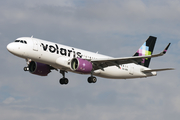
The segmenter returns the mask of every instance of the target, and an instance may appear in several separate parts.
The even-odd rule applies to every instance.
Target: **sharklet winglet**
[[[166,53],[168,49],[171,44],[170,42],[166,47],[162,53],[165,54],[166,54]]]

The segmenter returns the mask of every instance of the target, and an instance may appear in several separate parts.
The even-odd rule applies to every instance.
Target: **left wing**
[[[120,67],[118,66],[122,64],[135,63],[137,64],[143,60],[141,59],[150,58],[162,56],[166,53],[171,43],[170,42],[167,46],[161,53],[152,55],[144,56],[135,56],[131,57],[115,58],[111,58],[99,59],[91,60],[91,61],[93,64],[94,70],[100,69],[104,71],[104,68],[110,66],[115,66]]]

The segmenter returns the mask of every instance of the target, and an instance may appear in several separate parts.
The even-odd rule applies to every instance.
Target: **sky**
[[[158,0],[154,1],[150,0],[50,0],[0,0],[0,55],[0,63],[1,67],[0,72],[0,120],[47,120],[51,119],[72,120],[122,120],[161,120],[159,119],[167,120],[171,119],[176,120],[180,120],[180,73],[179,75],[180,58],[179,54],[180,48],[180,7],[180,0]],[[86,81],[89,75],[74,74],[69,72],[66,76],[69,80],[69,85],[59,85],[59,80],[62,76],[59,72],[53,71],[46,77],[42,77],[35,75],[23,71],[23,67],[26,66],[25,60],[17,57],[8,52],[6,48],[7,44],[20,37],[29,37],[33,35],[36,38],[44,39],[50,41],[75,47],[103,54],[114,57],[125,57],[132,56],[147,38],[151,35],[157,37],[154,53],[158,53],[162,51],[170,41],[171,45],[166,55],[151,60],[150,68],[175,68],[174,71],[159,72],[157,76],[153,77],[127,80],[116,80],[97,77],[98,81],[94,84],[90,84]]]

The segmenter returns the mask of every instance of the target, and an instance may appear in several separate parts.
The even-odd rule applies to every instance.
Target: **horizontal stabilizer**
[[[140,71],[146,73],[153,72],[163,71],[170,70],[174,70],[174,68],[166,68],[164,69],[156,69],[144,70]]]

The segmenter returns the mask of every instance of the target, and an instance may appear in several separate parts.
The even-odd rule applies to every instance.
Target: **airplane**
[[[97,53],[91,52],[76,48],[68,46],[39,39],[33,37],[23,37],[17,38],[14,42],[7,44],[7,50],[11,53],[17,56],[26,60],[27,65],[24,69],[24,71],[28,71],[33,74],[41,76],[46,76],[53,70],[59,70],[63,77],[59,81],[60,84],[68,84],[69,80],[65,76],[65,72],[72,72],[80,74],[88,74],[91,76],[86,80],[90,83],[96,83],[97,79],[95,76],[106,78],[115,79],[125,79],[140,78],[144,78],[152,76],[156,76],[158,71],[173,70],[173,68],[155,69],[150,69],[149,66],[151,58],[162,56],[166,53],[171,43],[170,42],[163,51],[158,54],[153,54],[153,52],[157,37],[150,36],[132,57],[127,57],[115,58]]]

